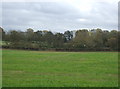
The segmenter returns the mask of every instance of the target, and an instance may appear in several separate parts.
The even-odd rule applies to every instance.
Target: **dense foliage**
[[[3,42],[5,42],[5,45],[1,45],[5,48],[10,48],[23,49],[40,50],[50,50],[67,51],[111,51],[115,50],[115,52],[118,48],[118,39],[120,39],[120,32],[115,30],[110,31],[99,29],[93,29],[89,30],[85,29],[73,31],[68,31],[70,30],[63,32],[65,33],[54,33],[50,31],[45,30],[41,31],[34,31],[34,30],[30,28],[28,29],[24,32],[22,31],[12,30],[8,32],[5,32],[3,28],[0,28],[0,32],[2,33],[2,37],[1,37]]]

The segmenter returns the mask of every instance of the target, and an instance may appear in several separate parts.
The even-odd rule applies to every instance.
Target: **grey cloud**
[[[41,30],[45,29],[49,29],[53,31],[57,31],[62,32],[67,29],[72,30],[83,28],[98,28],[96,27],[111,29],[116,29],[117,27],[117,21],[116,23],[117,17],[117,7],[110,3],[97,3],[97,2],[93,4],[92,9],[89,13],[85,13],[77,9],[69,4],[65,3],[57,2],[49,2],[29,3],[31,2],[23,3],[12,3],[8,2],[10,3],[3,3],[2,10],[3,8],[3,12],[2,16],[3,20],[2,19],[3,25],[3,26],[6,30],[13,29],[18,29],[25,30],[25,29],[30,27],[34,29],[38,29]],[[86,20],[84,21],[79,21],[81,18]]]

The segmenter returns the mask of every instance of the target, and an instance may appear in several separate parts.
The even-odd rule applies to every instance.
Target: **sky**
[[[19,1],[20,0],[14,1],[16,0],[7,0],[3,0],[1,4],[3,5],[0,8],[2,11],[0,15],[1,18],[0,19],[2,22],[2,26],[6,31],[13,30],[19,30],[26,31],[26,29],[31,28],[35,30],[33,31],[42,30],[49,30],[55,32],[63,32],[67,30],[71,30],[86,29],[100,28],[104,30],[117,30],[118,28],[118,1],[120,0],[33,0],[35,1],[31,0],[27,1],[23,0]]]

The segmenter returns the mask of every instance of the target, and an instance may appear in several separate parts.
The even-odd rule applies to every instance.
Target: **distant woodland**
[[[89,30],[87,29],[82,29],[74,31],[68,31],[70,30],[63,32],[65,33],[54,33],[50,31],[45,30],[41,31],[42,30],[34,31],[34,30],[30,28],[25,31],[23,31],[11,30],[7,32],[2,28],[0,26],[0,33],[2,34],[0,38],[0,39],[2,42],[2,47],[4,48],[17,49],[34,50],[43,50],[60,51],[118,51],[119,49],[119,45],[118,45],[120,37],[120,31],[114,30],[111,31],[99,29],[100,28],[94,29]]]

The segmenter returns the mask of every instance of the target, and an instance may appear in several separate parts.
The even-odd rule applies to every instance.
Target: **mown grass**
[[[32,51],[12,50],[3,50],[3,87],[117,87],[118,85],[118,53],[116,52],[48,52]]]

